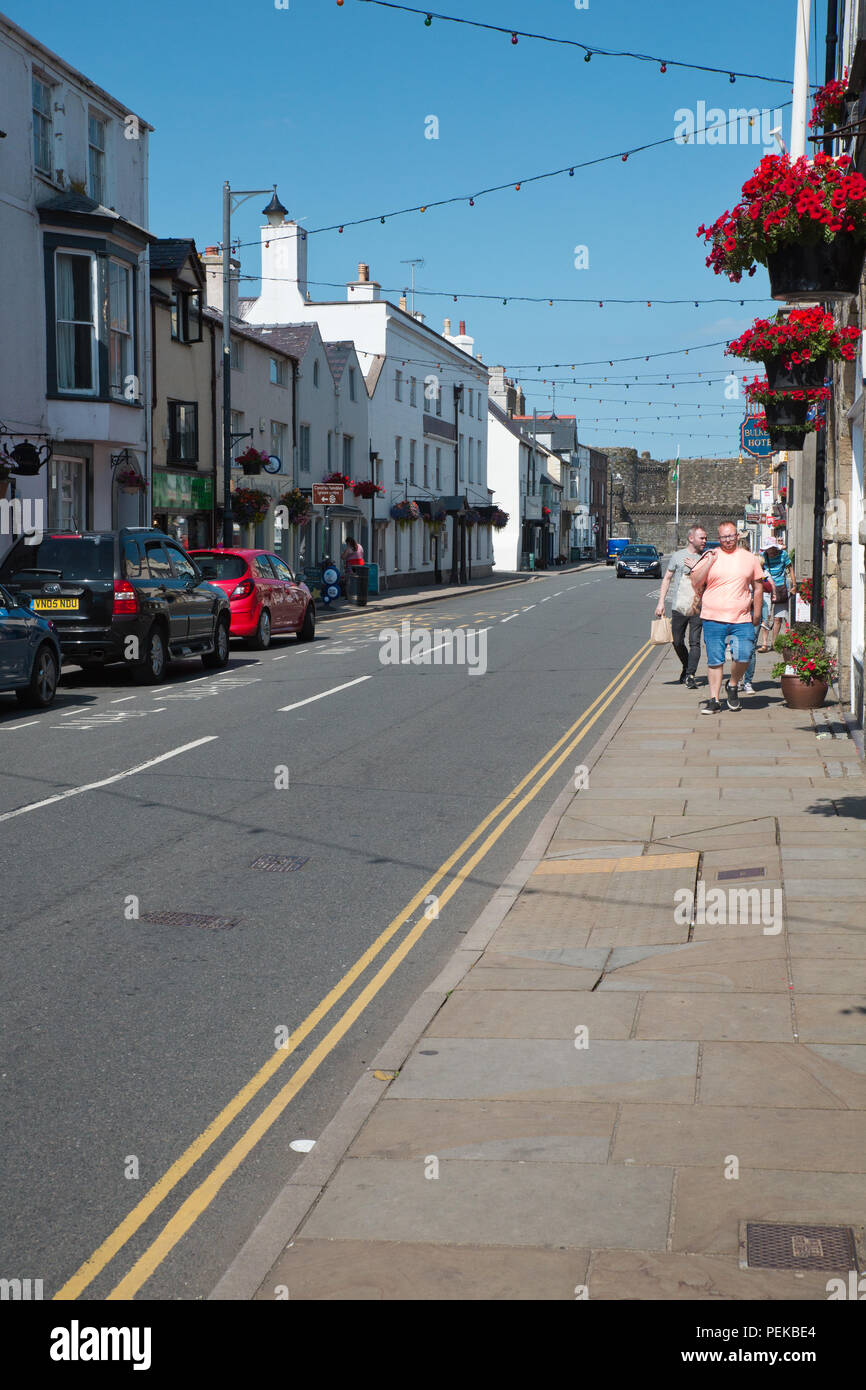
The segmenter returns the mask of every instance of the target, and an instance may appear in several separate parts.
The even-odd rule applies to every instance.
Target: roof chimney
[[[459,324],[459,336],[465,336],[466,330],[465,321],[461,320]]]
[[[358,268],[358,283],[365,283],[369,282],[369,264],[359,263]]]
[[[404,291],[401,295],[399,303],[399,308],[404,311],[408,310],[407,309],[407,304],[406,295]]]
[[[358,263],[358,280],[353,283],[349,283],[347,287],[347,297],[349,301],[362,302],[378,301],[380,285],[370,279],[370,266],[365,263]]]
[[[446,317],[443,322],[443,334],[447,336],[451,333],[451,319]]]

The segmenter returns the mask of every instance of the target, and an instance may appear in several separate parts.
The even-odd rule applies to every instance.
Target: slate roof
[[[291,348],[276,340],[276,333],[263,334],[260,328],[232,318],[231,324],[231,334],[254,341],[261,346],[269,348],[286,356],[299,360],[299,354],[293,352]],[[204,307],[203,312],[204,317],[222,325],[223,318],[222,313],[209,307]]]
[[[176,273],[181,270],[187,258],[191,256],[195,259],[195,244],[193,239],[187,238],[160,238],[151,246],[150,257],[151,272],[162,273]]]
[[[117,213],[116,211],[97,202],[85,194],[73,191],[58,194],[38,205],[36,210],[41,220],[50,220],[50,214],[81,214],[105,218],[117,224],[133,228],[143,237],[152,243],[156,240],[153,233]]]
[[[268,326],[264,325],[257,326],[257,333],[261,334],[263,340],[300,361],[305,355],[309,347],[310,341],[316,331],[316,325],[312,323]]]

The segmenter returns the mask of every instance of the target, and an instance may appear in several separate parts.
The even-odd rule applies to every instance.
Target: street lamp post
[[[276,227],[282,224],[287,211],[278,200],[275,185],[270,189],[242,190],[232,191],[229,182],[225,181],[223,188],[223,427],[223,545],[230,548],[234,543],[231,485],[232,451],[233,443],[231,424],[231,219],[233,211],[249,198],[273,192],[272,200],[263,211],[270,226]]]
[[[612,518],[613,508],[613,482],[622,482],[622,476],[618,473],[614,475],[611,469],[609,471],[609,496],[608,500],[609,504],[608,529],[607,540],[610,541],[612,534],[612,528],[613,522]]]
[[[455,384],[453,388],[454,400],[455,452],[454,458],[455,462],[454,484],[455,504],[459,493],[459,405],[463,389],[463,384]],[[450,579],[452,585],[458,585],[458,521],[457,510],[453,514],[452,557]]]

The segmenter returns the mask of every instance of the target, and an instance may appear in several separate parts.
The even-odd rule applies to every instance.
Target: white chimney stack
[[[369,264],[359,262],[358,269],[358,278],[356,282],[348,282],[347,287],[347,298],[349,302],[369,302],[378,301],[379,297],[380,284],[370,280]]]
[[[248,307],[247,320],[252,323],[269,323],[292,322],[296,317],[300,306],[307,303],[307,235],[294,221],[285,221],[279,226],[264,225],[261,229],[261,288],[259,297]]]

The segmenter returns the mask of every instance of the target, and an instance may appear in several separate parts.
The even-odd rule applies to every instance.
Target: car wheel
[[[229,619],[222,616],[217,619],[213,650],[203,655],[202,660],[205,667],[212,668],[222,668],[228,664],[230,654],[229,635]]]
[[[301,628],[297,631],[297,640],[300,642],[306,642],[314,640],[315,634],[315,615],[312,603],[308,603]]]
[[[270,613],[266,608],[262,608],[255,633],[249,640],[249,646],[256,650],[265,650],[270,646],[271,638],[271,622]]]
[[[143,659],[134,668],[134,680],[140,684],[157,684],[165,679],[167,672],[168,656],[164,629],[156,623],[149,631],[145,640],[145,650]]]
[[[47,643],[43,643],[36,653],[29,683],[27,687],[16,692],[18,702],[25,706],[46,709],[54,702],[59,677],[59,671],[57,658],[53,650]]]

